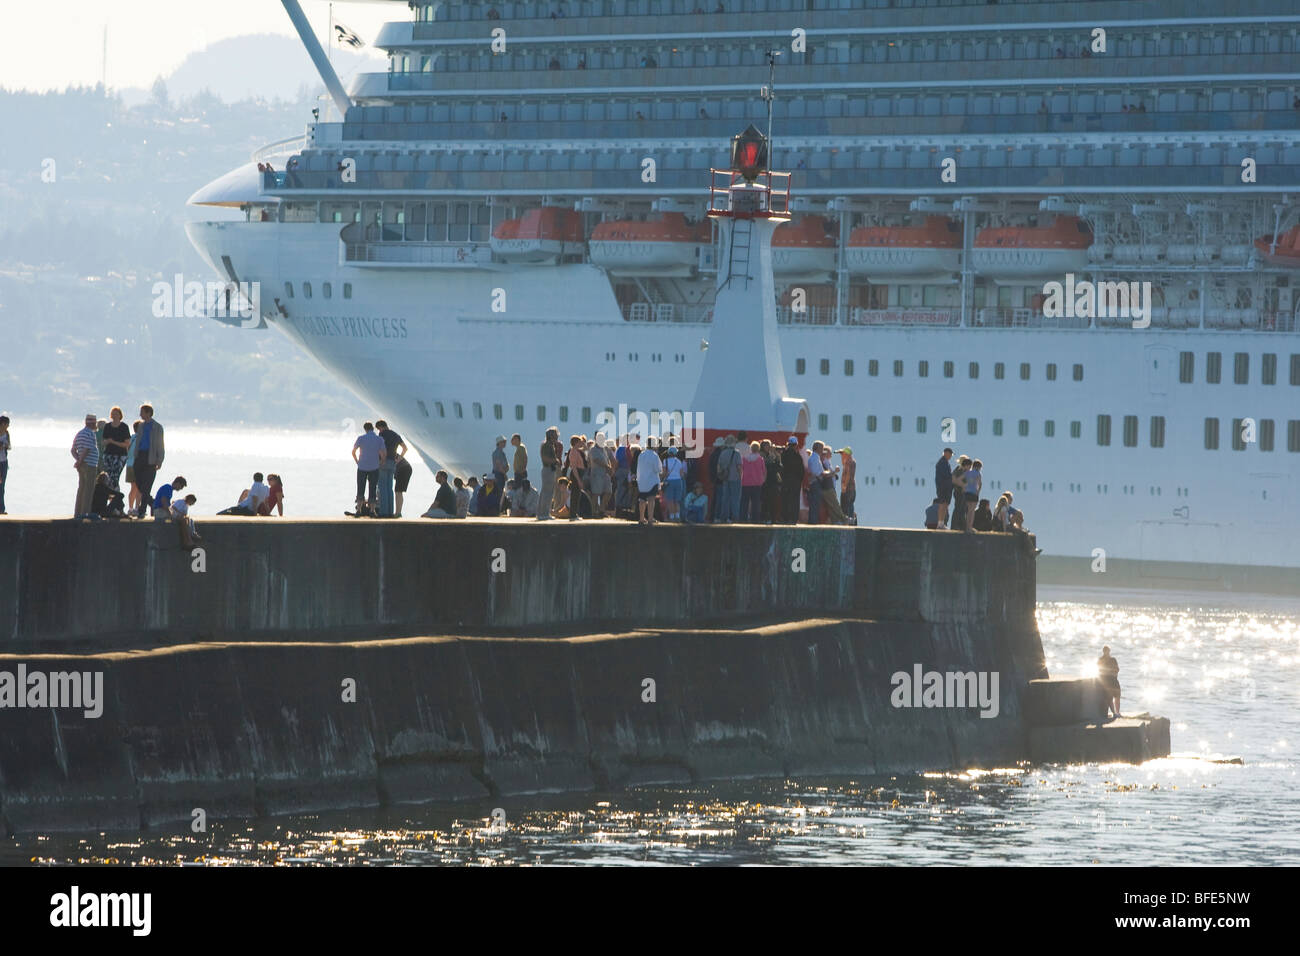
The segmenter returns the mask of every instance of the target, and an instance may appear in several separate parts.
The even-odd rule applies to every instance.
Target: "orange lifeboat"
[[[782,225],[775,230],[772,240],[773,275],[789,278],[802,277],[824,279],[835,269],[836,237],[830,224],[821,216],[806,215]]]
[[[1279,235],[1274,249],[1272,234],[1263,236],[1256,240],[1254,245],[1262,260],[1269,265],[1300,270],[1300,226],[1296,226]]]
[[[556,207],[542,207],[526,211],[522,217],[503,221],[494,228],[490,242],[493,253],[503,261],[525,263],[558,262],[563,256],[580,254],[583,240],[583,224],[581,214],[573,210]]]
[[[593,231],[589,243],[591,262],[614,275],[686,276],[692,274],[698,267],[701,250],[712,243],[711,225],[706,220],[691,226],[682,213],[666,212],[651,220],[611,220],[598,224]]]
[[[942,216],[927,216],[923,224],[914,226],[874,226],[857,228],[852,231],[846,247],[846,267],[851,274],[879,278],[902,277],[936,277],[949,276],[959,270],[959,257],[961,245],[961,224]]]
[[[1058,215],[1049,226],[993,227],[985,228],[977,234],[972,255],[972,266],[977,273],[1003,278],[1037,278],[1087,270],[1089,261],[1088,250],[1094,238],[1086,223],[1076,217]]]

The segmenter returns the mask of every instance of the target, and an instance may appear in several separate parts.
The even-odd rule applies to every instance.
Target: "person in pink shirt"
[[[766,478],[766,463],[760,453],[760,443],[756,441],[750,443],[748,452],[741,457],[741,498],[740,521],[751,523],[761,523],[762,488]]]

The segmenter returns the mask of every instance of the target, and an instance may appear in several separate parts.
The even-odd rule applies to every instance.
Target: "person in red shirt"
[[[270,494],[264,502],[258,508],[258,516],[269,516],[274,512],[283,517],[283,503],[284,495],[281,477],[275,474],[269,474],[268,479]]]

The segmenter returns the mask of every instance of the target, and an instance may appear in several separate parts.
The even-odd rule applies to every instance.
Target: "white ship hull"
[[[1091,562],[1101,549],[1108,559],[1300,568],[1293,540],[1297,520],[1300,455],[1287,450],[1286,423],[1296,412],[1300,389],[1288,383],[1289,355],[1300,350],[1297,335],[1217,330],[872,328],[789,325],[779,331],[791,392],[809,403],[814,437],[854,447],[859,466],[857,510],[862,524],[917,527],[933,495],[933,465],[944,445],[985,460],[985,498],[1011,489],[1045,552]],[[708,325],[624,321],[604,272],[589,264],[450,269],[341,265],[337,224],[190,223],[190,237],[219,273],[226,255],[242,279],[261,283],[263,304],[277,297],[288,314],[272,322],[414,443],[428,462],[463,475],[487,470],[494,434],[520,431],[532,448],[552,423],[564,434],[594,432],[594,415],[611,406],[690,411]],[[1231,450],[1231,419],[1276,420],[1275,450]],[[1279,355],[1277,385],[1231,385],[1231,356],[1248,352],[1253,372],[1265,351]],[[1206,386],[1202,372],[1207,350],[1224,354],[1224,384]],[[1197,384],[1178,383],[1179,351],[1196,353]],[[1204,447],[1204,420],[1223,420],[1219,450]],[[1166,419],[1164,448],[1149,447],[1150,417]],[[1111,443],[1098,447],[1097,415],[1112,416]],[[1125,415],[1139,416],[1136,447],[1124,446]],[[947,442],[940,433],[942,419],[953,418],[957,437]],[[505,290],[504,311],[494,311],[495,290]],[[918,361],[929,361],[929,377],[918,377]],[[1005,378],[994,379],[994,363],[1005,362]],[[968,363],[979,363],[979,380],[968,378]],[[1030,380],[1020,379],[1020,362],[1030,363]],[[303,298],[302,283],[311,282],[316,297]],[[1002,436],[991,433],[996,418],[1004,420]],[[1056,365],[1056,380],[1045,379],[1048,362]],[[1073,365],[1083,365],[1083,381],[1073,380]],[[955,363],[954,377],[944,377],[945,361]],[[1078,421],[1082,437],[1071,438],[1071,422]],[[1044,436],[1047,421],[1055,422],[1055,437]],[[876,416],[876,431],[867,431],[867,415]]]

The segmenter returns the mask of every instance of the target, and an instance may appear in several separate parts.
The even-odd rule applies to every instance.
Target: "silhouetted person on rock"
[[[1111,655],[1109,646],[1103,646],[1102,653],[1097,661],[1098,677],[1107,696],[1106,705],[1116,719],[1121,717],[1120,708],[1120,702],[1121,690],[1118,678],[1119,665],[1116,659]]]

